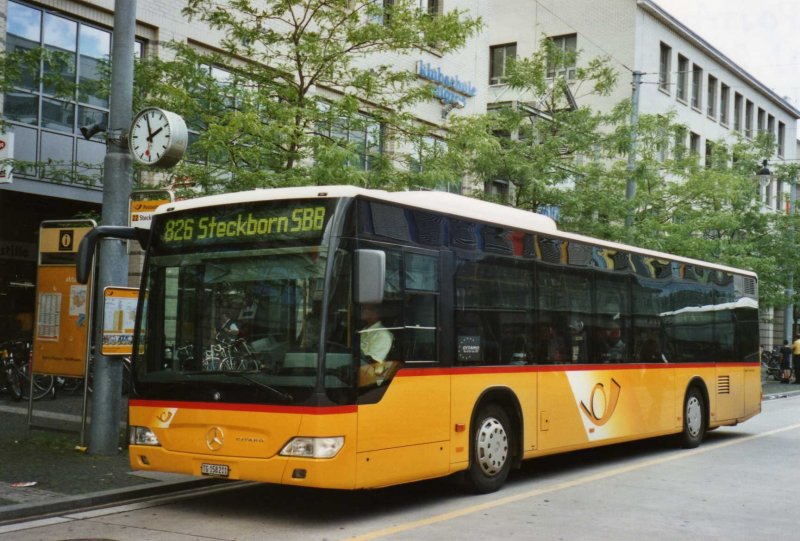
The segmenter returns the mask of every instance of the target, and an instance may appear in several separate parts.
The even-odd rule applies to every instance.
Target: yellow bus
[[[673,435],[685,447],[699,446],[707,430],[739,423],[760,412],[761,394],[758,336],[757,278],[754,273],[563,232],[545,216],[448,193],[434,192],[389,192],[342,186],[257,190],[165,204],[154,215],[150,233],[119,227],[99,227],[87,237],[80,255],[83,275],[98,237],[140,238],[147,252],[138,310],[130,412],[130,457],[132,468],[336,489],[365,489],[457,474],[476,492],[496,491],[523,459],[651,437]]]

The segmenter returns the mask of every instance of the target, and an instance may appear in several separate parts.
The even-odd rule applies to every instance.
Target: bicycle
[[[238,327],[234,321],[228,319],[217,332],[215,338],[216,343],[212,344],[204,351],[202,367],[204,371],[252,371],[260,369],[259,362],[253,357],[253,353],[245,340],[238,336]]]
[[[14,400],[28,399],[31,386],[32,360],[32,343],[25,340],[15,340],[3,343],[0,349],[0,354],[3,360],[3,375]],[[38,400],[52,393],[54,398],[54,377],[50,375],[34,374],[33,381],[33,399]]]
[[[73,393],[83,390],[84,378],[76,377],[56,376],[55,381],[56,389],[69,393]],[[127,395],[132,385],[132,363],[130,357],[122,357],[123,369],[122,395]],[[89,361],[89,366],[85,377],[89,379],[87,387],[88,394],[93,392],[94,356],[92,355]]]
[[[777,381],[781,381],[783,378],[782,359],[780,348],[776,346],[771,351],[764,347],[762,351],[761,361],[762,365],[768,376],[770,376]]]
[[[15,365],[10,343],[4,343],[0,345],[0,359],[2,362],[2,373],[0,373],[0,387],[4,390],[8,390],[14,401],[18,401],[22,399],[22,394],[23,380]]]

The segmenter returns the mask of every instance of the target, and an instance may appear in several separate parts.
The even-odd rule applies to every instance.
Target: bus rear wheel
[[[513,437],[509,417],[501,407],[495,404],[488,404],[480,409],[472,429],[470,447],[470,464],[464,478],[467,488],[476,493],[490,493],[499,490],[509,475],[512,461],[512,445]]]
[[[683,429],[679,439],[680,445],[684,448],[690,449],[698,447],[703,439],[707,428],[706,415],[706,406],[705,401],[701,392],[697,387],[691,387],[687,392],[684,400],[683,417]]]

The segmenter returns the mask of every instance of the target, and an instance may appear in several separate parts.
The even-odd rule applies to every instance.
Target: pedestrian
[[[784,340],[783,345],[780,350],[782,375],[781,383],[790,383],[791,377],[792,360],[793,350],[789,345],[788,340]]]
[[[795,377],[795,384],[800,384],[800,365],[800,334],[797,334],[795,340],[792,345],[793,361]]]

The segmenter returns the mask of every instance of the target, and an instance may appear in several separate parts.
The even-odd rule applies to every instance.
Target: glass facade
[[[106,83],[112,35],[109,31],[25,4],[9,1],[7,16],[7,51],[27,52],[42,48],[45,60],[23,71],[20,78],[4,96],[4,115],[11,125],[15,135],[15,159],[30,163],[29,167],[18,167],[17,173],[28,177],[96,185],[101,183],[103,160],[106,152],[105,133],[101,132],[88,141],[80,133],[80,127],[97,124],[105,130],[108,124],[109,104]],[[139,57],[142,53],[142,44],[137,41],[136,52]]]

